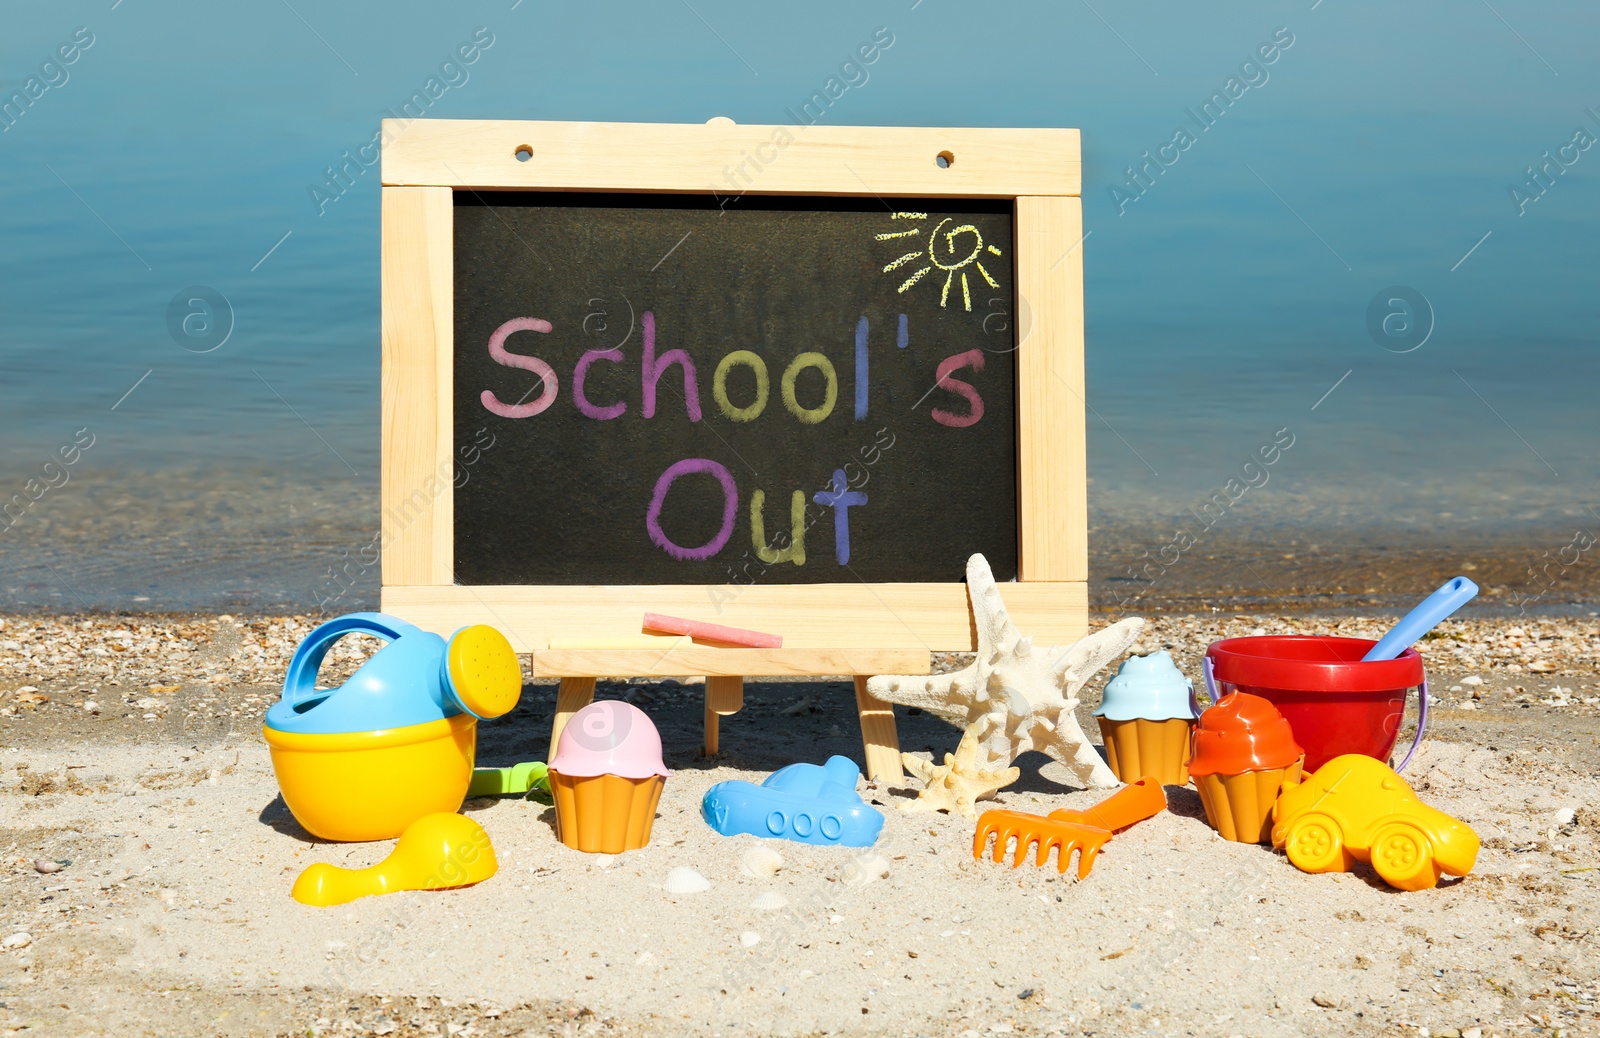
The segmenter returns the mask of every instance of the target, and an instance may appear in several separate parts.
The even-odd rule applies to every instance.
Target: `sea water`
[[[1177,9],[1148,3],[962,8],[938,1],[758,9],[733,4],[554,6],[539,2],[218,8],[100,0],[18,8],[4,14],[0,125],[0,499],[27,500],[0,532],[0,609],[348,610],[375,603],[379,455],[379,172],[371,145],[381,117],[701,121],[713,116],[784,125],[1069,126],[1082,129],[1091,535],[1097,602],[1155,590],[1248,587],[1268,598],[1296,576],[1245,563],[1402,550],[1413,561],[1352,592],[1423,593],[1483,552],[1556,558],[1578,530],[1600,533],[1600,467],[1595,458],[1600,239],[1600,77],[1595,74],[1600,12],[1575,0],[1496,12],[1433,1],[1397,8],[1371,0]],[[1528,595],[1543,585],[1508,563],[1505,596]],[[1598,566],[1582,552],[1558,574],[1570,582]]]

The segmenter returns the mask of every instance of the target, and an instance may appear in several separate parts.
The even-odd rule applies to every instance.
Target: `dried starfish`
[[[1012,624],[989,566],[980,553],[967,561],[967,580],[978,636],[976,660],[962,671],[938,676],[879,676],[869,679],[868,692],[881,700],[918,708],[966,723],[967,732],[982,751],[969,764],[958,754],[951,767],[998,774],[1023,752],[1039,749],[1065,764],[1085,786],[1113,787],[1118,781],[1086,738],[1075,717],[1078,691],[1096,671],[1123,653],[1136,639],[1145,621],[1132,617],[1088,636],[1069,647],[1038,648]]]
[[[976,818],[975,801],[990,796],[1000,789],[1016,781],[1020,776],[1020,768],[1014,767],[995,769],[980,767],[977,763],[982,726],[988,722],[986,718],[965,731],[954,755],[946,753],[944,765],[938,765],[908,753],[901,754],[907,769],[922,781],[925,787],[917,799],[901,803],[900,808],[909,812],[947,811],[959,813],[970,819]]]

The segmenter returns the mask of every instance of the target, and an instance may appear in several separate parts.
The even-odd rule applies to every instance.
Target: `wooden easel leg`
[[[557,704],[554,719],[548,760],[553,760],[561,733],[573,714],[593,701],[596,679],[592,677],[567,677],[560,680]]]
[[[719,749],[719,715],[712,710],[709,697],[705,703],[704,718],[704,753],[708,756],[715,755]]]
[[[867,690],[867,677],[858,675],[854,679],[857,705],[863,739],[868,778],[873,781],[898,782],[903,776],[898,739],[892,704],[874,698]]]
[[[731,715],[743,708],[742,676],[707,676],[705,688],[705,753],[711,756],[719,751],[719,718],[723,715]]]

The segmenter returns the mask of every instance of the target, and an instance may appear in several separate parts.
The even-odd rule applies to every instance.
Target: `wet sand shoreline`
[[[1480,593],[1461,614],[1467,617],[1565,616],[1584,619],[1600,612],[1600,561],[1591,553],[1567,552],[1574,564],[1562,562],[1561,548],[1570,544],[1571,530],[1564,539],[1517,538],[1513,543],[1463,545],[1452,550],[1381,539],[1354,544],[1308,542],[1304,537],[1275,541],[1257,537],[1232,541],[1166,566],[1142,553],[1091,555],[1091,606],[1099,613],[1142,616],[1140,609],[1153,613],[1268,610],[1299,615],[1348,615],[1379,610],[1401,613],[1452,576],[1465,575],[1479,585]]]
[[[1600,521],[1585,508],[1557,507],[1553,500],[1488,502],[1482,514],[1467,515],[1433,491],[1411,500],[1386,491],[1357,496],[1305,492],[1273,484],[1272,497],[1250,498],[1204,531],[1190,514],[1174,514],[1172,503],[1091,485],[1089,536],[1091,602],[1097,610],[1124,614],[1256,610],[1333,613],[1402,609],[1453,575],[1466,574],[1484,589],[1466,615],[1585,615],[1600,604],[1600,550],[1582,548],[1600,535]],[[378,526],[376,487],[357,479],[316,482],[275,469],[243,467],[229,471],[109,472],[64,488],[0,535],[0,604],[13,613],[134,612],[287,614],[375,609],[380,571],[372,549]],[[1186,551],[1172,547],[1178,530],[1196,538]],[[963,560],[951,560],[950,579],[960,579]]]

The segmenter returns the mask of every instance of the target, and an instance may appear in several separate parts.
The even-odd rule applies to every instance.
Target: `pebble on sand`
[[[8,950],[23,948],[29,946],[33,941],[32,935],[24,931],[20,931],[7,936],[0,944],[0,948]]]
[[[761,938],[760,934],[753,931],[745,931],[740,934],[739,940],[741,945],[745,947],[752,947],[760,942]]]
[[[844,870],[843,881],[849,886],[861,886],[889,876],[889,862],[879,854],[868,852],[853,856]]]
[[[60,871],[64,866],[62,862],[43,858],[34,860],[33,865],[37,873],[46,874],[50,874]]]

